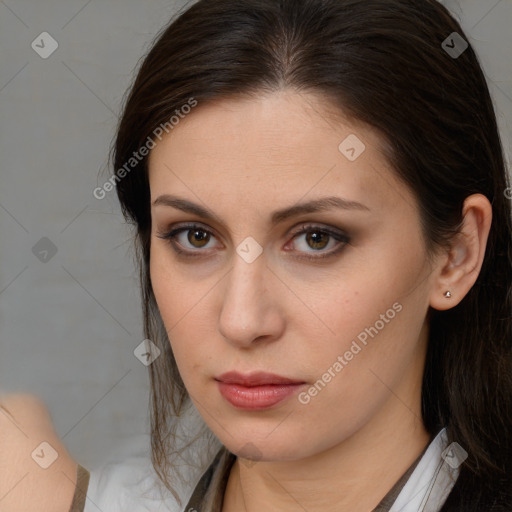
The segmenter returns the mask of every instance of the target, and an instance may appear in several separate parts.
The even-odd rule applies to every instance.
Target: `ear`
[[[460,231],[454,238],[448,250],[442,252],[438,258],[437,273],[431,292],[430,304],[435,310],[447,310],[458,304],[469,291],[476,281],[481,269],[484,258],[487,242],[492,220],[492,206],[486,197],[481,194],[474,194],[466,198],[463,205],[463,223]],[[451,293],[450,297],[445,296],[446,291]]]

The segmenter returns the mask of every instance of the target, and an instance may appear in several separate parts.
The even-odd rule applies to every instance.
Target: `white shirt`
[[[139,453],[123,461],[113,462],[90,472],[90,480],[84,512],[187,512],[185,508],[201,476],[212,461],[221,444],[208,447],[204,445],[195,448],[208,452],[201,462],[193,468],[184,463],[179,469],[182,479],[175,475],[176,480],[173,486],[177,491],[182,501],[181,507],[172,494],[158,483],[158,478],[152,467],[147,448],[148,436],[141,436],[137,445]],[[442,429],[430,444],[392,506],[389,512],[438,512],[446,500],[459,474],[458,465],[462,462],[459,446],[448,445],[445,429]]]

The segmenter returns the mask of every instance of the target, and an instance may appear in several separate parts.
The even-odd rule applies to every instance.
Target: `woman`
[[[143,62],[126,103],[113,152],[117,191],[125,216],[135,224],[140,257],[146,333],[162,353],[150,366],[153,388],[153,462],[162,479],[173,490],[177,471],[170,455],[177,449],[167,421],[191,401],[222,446],[202,482],[192,482],[184,510],[352,510],[468,510],[512,510],[511,318],[512,250],[511,214],[503,156],[493,108],[483,73],[462,29],[436,0],[220,0],[196,2],[162,33]]]
[[[512,232],[508,182],[492,103],[479,62],[458,23],[435,0],[200,0],[165,28],[143,62],[125,105],[113,151],[114,183],[125,216],[134,223],[140,264],[148,361],[152,385],[152,457],[155,470],[171,494],[149,506],[141,494],[148,479],[128,480],[122,464],[92,472],[85,510],[170,510],[179,511],[328,510],[357,511],[512,511],[512,292]],[[184,428],[179,418],[194,405],[211,434]],[[204,475],[186,471],[207,453]]]

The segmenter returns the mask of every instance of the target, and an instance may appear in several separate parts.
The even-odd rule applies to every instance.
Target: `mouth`
[[[278,404],[295,394],[299,388],[305,385],[305,382],[269,373],[259,372],[244,375],[237,372],[228,372],[215,378],[221,395],[235,408],[249,410],[260,410],[269,408]]]

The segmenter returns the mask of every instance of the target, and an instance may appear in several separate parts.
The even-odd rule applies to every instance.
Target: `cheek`
[[[428,271],[421,245],[402,247],[397,243],[394,250],[388,245],[372,255],[357,254],[359,261],[366,260],[363,264],[332,275],[330,279],[321,279],[321,286],[315,287],[312,283],[307,287],[303,287],[300,294],[305,297],[308,308],[303,308],[295,314],[294,332],[297,339],[302,339],[304,344],[302,359],[305,373],[315,379],[330,371],[336,373],[336,382],[346,389],[362,391],[375,383],[375,377],[369,370],[374,369],[393,380],[414,355],[428,305]],[[337,356],[343,357],[341,363]],[[328,374],[323,380],[329,380]]]
[[[384,322],[395,315],[392,305],[398,303],[402,304],[414,299],[415,294],[425,292],[421,286],[425,284],[428,273],[424,255],[415,247],[399,248],[398,252],[389,248],[353,253],[343,266],[330,273],[316,273],[313,277],[305,276],[299,279],[289,274],[285,276],[301,300],[302,304],[296,303],[297,307],[293,317],[295,321],[300,323],[302,333],[314,330],[326,339],[351,339],[377,322],[381,325],[380,316],[385,315]]]
[[[314,346],[311,342],[299,353],[297,362],[310,384],[298,398],[302,418],[317,425],[317,419],[329,411],[330,420],[318,426],[319,436],[331,440],[333,435],[348,436],[367,422],[384,403],[396,393],[405,404],[412,403],[411,395],[418,386],[417,376],[421,374],[422,353],[418,342],[422,326],[418,313],[421,300],[413,299],[407,302],[391,302],[381,309],[376,303],[368,305],[368,310],[375,311],[364,315],[357,315],[341,311],[338,316],[338,328],[335,334],[324,338],[316,338]],[[312,328],[301,336],[314,336]],[[404,390],[403,382],[409,383]]]
[[[152,248],[150,260],[150,272],[152,287],[157,305],[169,338],[172,349],[182,378],[188,387],[189,376],[194,373],[200,375],[199,367],[205,365],[211,357],[211,351],[206,348],[213,340],[211,322],[204,311],[208,301],[207,295],[213,284],[203,280],[196,280],[191,278],[190,273],[179,273],[176,266],[172,264],[165,249],[157,248]],[[210,333],[210,340],[205,334]]]
[[[170,334],[178,325],[184,321],[190,313],[194,313],[203,298],[207,284],[204,280],[193,278],[193,268],[180,271],[180,267],[170,256],[170,249],[162,246],[161,242],[151,247],[150,266],[150,274],[153,291],[162,317]]]

